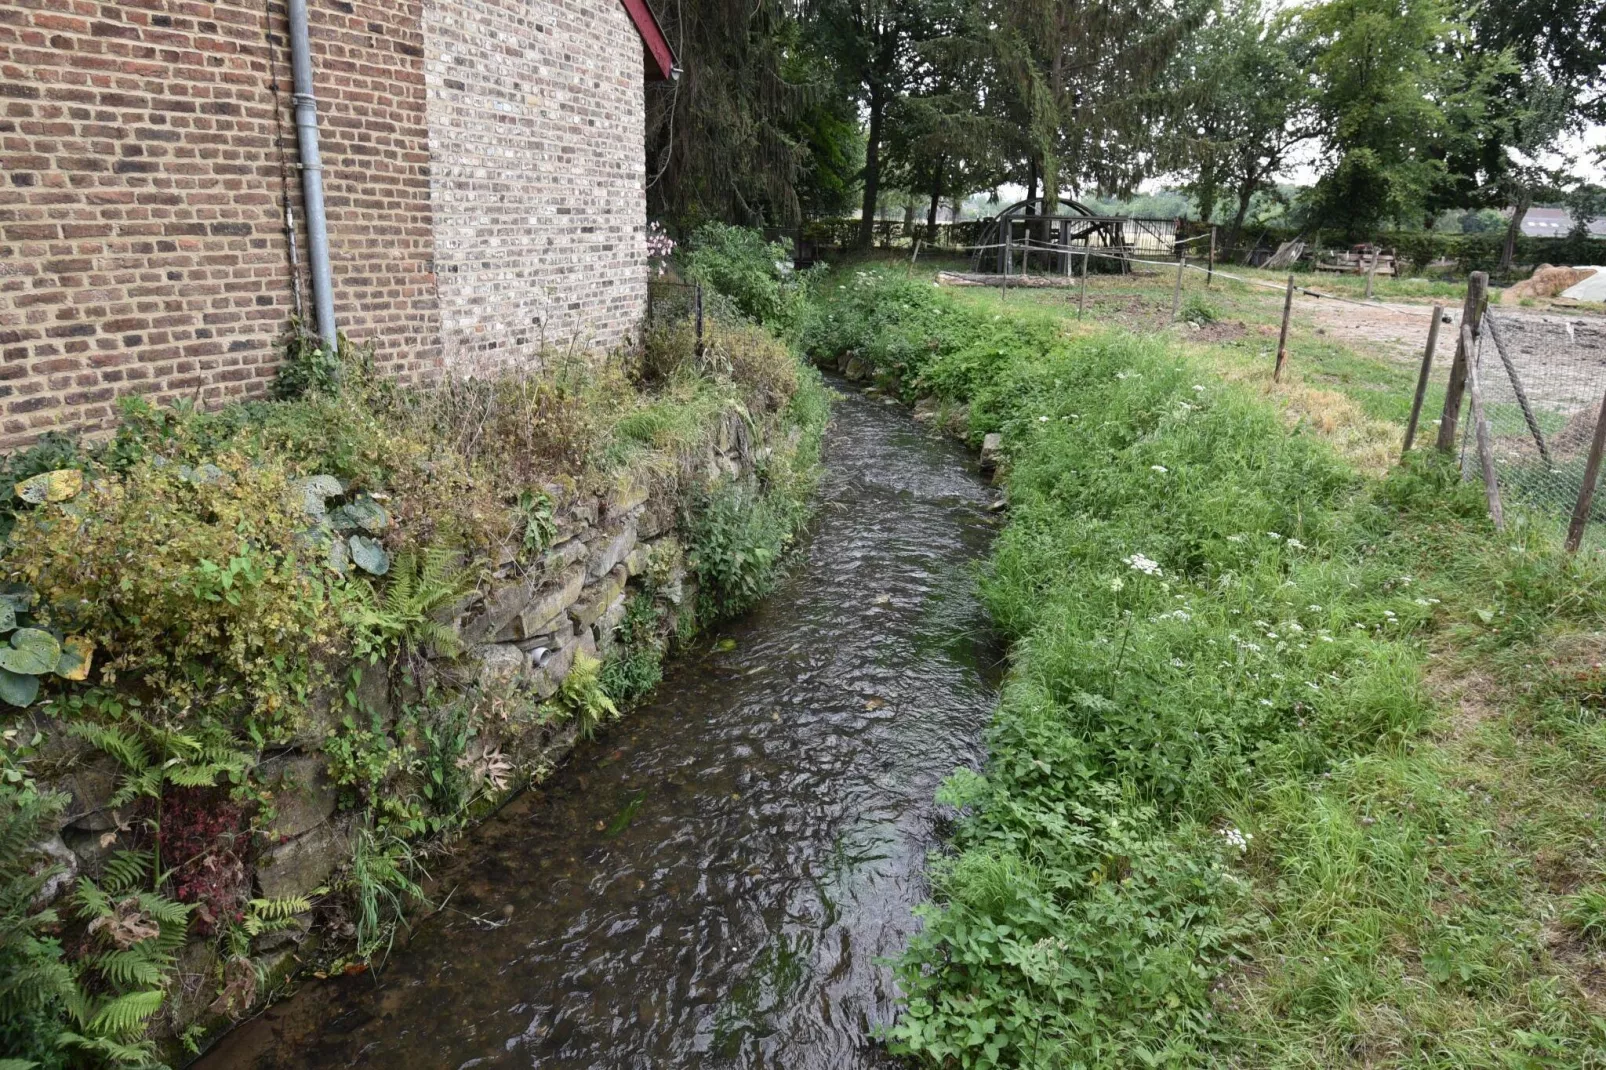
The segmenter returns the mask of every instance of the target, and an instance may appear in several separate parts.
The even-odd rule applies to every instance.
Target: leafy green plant
[[[765,242],[760,231],[709,221],[693,233],[679,254],[686,276],[731,299],[742,314],[756,322],[785,332],[800,314],[808,293],[808,280],[792,271],[789,254],[781,244]]]
[[[655,599],[648,593],[640,592],[629,599],[617,636],[617,648],[603,663],[600,674],[602,689],[620,703],[629,704],[643,697],[653,689],[661,679],[663,652],[659,632],[663,611]]]
[[[686,527],[688,547],[687,562],[699,578],[699,616],[707,619],[744,612],[770,591],[781,552],[794,532],[783,505],[740,483],[729,482],[702,496],[688,512]]]
[[[1201,327],[1218,322],[1221,318],[1221,310],[1207,298],[1197,293],[1191,293],[1183,302],[1178,316],[1181,320]]]
[[[527,489],[520,492],[514,509],[521,523],[520,544],[520,559],[527,561],[532,560],[551,544],[557,533],[557,528],[554,520],[552,498],[543,490],[533,490]]]
[[[93,461],[77,441],[59,432],[46,432],[33,446],[0,457],[0,488],[14,488],[47,473],[71,469],[82,473],[94,469]],[[13,490],[10,494],[0,491],[0,540],[9,535],[16,514],[31,504]]]
[[[93,646],[100,675],[159,694],[174,707],[203,706],[215,714],[268,719],[299,704],[310,690],[314,650],[333,645],[339,622],[327,611],[329,589],[303,539],[288,472],[279,464],[233,455],[219,457],[212,473],[151,457],[120,477],[93,481],[70,501],[43,504],[18,517],[4,567],[10,579],[37,592],[33,627],[82,638]]]
[[[317,336],[296,320],[291,325],[284,347],[284,352],[273,385],[273,395],[280,400],[296,400],[311,394],[335,395],[340,391],[344,362],[341,352],[351,346],[344,336],[339,337],[337,346],[333,351]]]
[[[48,631],[31,627],[19,627],[17,613],[18,595],[0,594],[0,636],[10,633],[9,646],[0,646],[0,700],[17,707],[30,706],[38,696],[41,678],[50,675],[69,681],[81,681],[87,677],[93,655],[93,642],[78,636],[60,638]]]

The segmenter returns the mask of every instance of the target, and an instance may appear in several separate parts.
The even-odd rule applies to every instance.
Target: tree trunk
[[[905,202],[904,209],[904,216],[902,226],[902,234],[906,237],[913,237],[915,214],[916,209],[915,202],[911,199]]]
[[[861,219],[857,244],[858,248],[867,249],[872,246],[879,193],[880,163],[879,154],[886,100],[879,86],[872,85],[871,89],[864,173],[864,189]]]
[[[1042,164],[1043,182],[1043,190],[1041,214],[1045,216],[1055,216],[1057,212],[1059,197],[1059,181],[1058,162],[1050,152],[1045,151]],[[1053,223],[1045,221],[1039,225],[1039,240],[1046,245],[1053,243]],[[1062,266],[1057,254],[1049,254],[1049,270],[1057,275]]]
[[[939,155],[933,173],[930,191],[930,199],[927,216],[926,242],[935,245],[937,238],[937,217],[941,200],[945,163],[945,156]]]
[[[1513,264],[1517,239],[1521,232],[1521,227],[1527,212],[1531,206],[1531,196],[1525,192],[1518,196],[1505,236],[1497,269],[1502,272],[1510,272]]]
[[[1233,219],[1228,230],[1225,242],[1225,249],[1230,251],[1236,249],[1244,221],[1255,191],[1255,184],[1248,184],[1238,190],[1238,205]]]

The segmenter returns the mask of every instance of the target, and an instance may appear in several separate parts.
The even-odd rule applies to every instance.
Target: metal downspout
[[[313,87],[307,0],[287,0],[293,84],[294,118],[298,139],[313,302],[318,331],[327,352],[334,353],[337,343],[337,337],[317,119],[317,108]]]

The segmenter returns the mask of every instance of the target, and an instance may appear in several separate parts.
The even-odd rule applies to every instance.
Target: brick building
[[[25,444],[45,431],[105,427],[121,394],[216,402],[264,393],[298,302],[309,307],[284,0],[0,0],[0,450]],[[498,361],[536,361],[543,346],[609,347],[632,336],[645,309],[644,79],[670,77],[672,56],[642,0],[310,0],[310,24],[337,323],[353,340],[374,345],[381,368],[404,378]]]

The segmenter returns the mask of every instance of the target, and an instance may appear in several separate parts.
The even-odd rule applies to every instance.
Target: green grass
[[[1236,355],[1168,336],[1067,325],[1050,297],[953,296],[921,281],[872,274],[844,280],[804,333],[820,357],[852,349],[907,398],[931,394],[968,405],[969,434],[1003,433],[1011,510],[982,587],[997,624],[1013,642],[1013,665],[988,738],[987,768],[954,774],[941,796],[964,812],[948,852],[933,863],[934,900],[898,971],[907,1004],[888,1040],[931,1065],[979,1067],[1278,1066],[1601,1066],[1606,1040],[1600,989],[1606,738],[1605,568],[1560,554],[1552,528],[1522,522],[1496,537],[1476,494],[1431,456],[1375,477],[1352,464],[1340,428],[1289,417],[1289,397],[1232,378]],[[1354,374],[1344,393],[1392,376],[1343,351]]]

